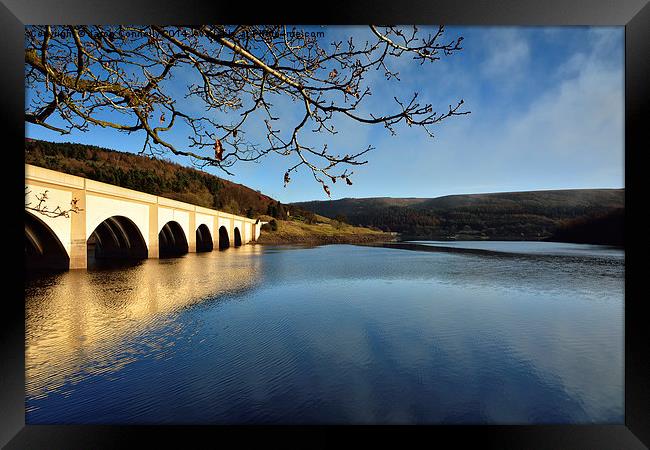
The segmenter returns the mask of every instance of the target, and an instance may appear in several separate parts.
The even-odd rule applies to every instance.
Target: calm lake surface
[[[25,288],[26,314],[26,423],[104,423],[127,424],[202,423],[623,423],[624,411],[624,251],[607,247],[534,242],[418,242],[426,245],[471,246],[503,253],[486,255],[339,245],[310,248],[252,245],[174,259],[146,260],[136,266],[89,271],[74,271],[28,279]]]

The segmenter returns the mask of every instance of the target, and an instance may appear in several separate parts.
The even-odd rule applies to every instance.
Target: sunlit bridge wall
[[[260,228],[256,220],[173,200],[26,164],[25,195],[26,208],[25,225],[25,255],[27,268],[62,269],[85,269],[101,262],[134,261],[164,257],[177,257],[188,253],[205,252],[239,246],[258,240]],[[80,211],[54,217],[41,212],[44,207],[51,212],[58,207],[62,210],[68,210],[74,199]],[[48,197],[40,206],[38,211],[33,211],[44,194]]]

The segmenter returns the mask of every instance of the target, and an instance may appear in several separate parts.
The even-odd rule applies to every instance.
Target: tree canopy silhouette
[[[242,161],[254,161],[273,153],[289,159],[283,179],[286,186],[295,170],[307,168],[329,196],[329,183],[341,179],[351,185],[352,166],[368,163],[363,157],[374,147],[330,150],[324,142],[317,145],[306,143],[304,131],[337,133],[334,123],[338,118],[371,125],[382,125],[394,134],[396,125],[401,123],[422,128],[433,137],[431,127],[452,116],[470,113],[462,110],[463,99],[439,109],[420,98],[417,92],[406,98],[395,97],[389,101],[386,111],[373,110],[366,100],[373,93],[367,75],[372,70],[381,70],[387,80],[400,81],[399,73],[390,67],[397,58],[409,58],[416,64],[431,63],[461,50],[462,37],[445,40],[443,25],[430,32],[416,27],[369,26],[366,39],[328,42],[317,32],[297,32],[285,26],[229,26],[213,25],[191,26],[46,26],[26,26],[25,45],[26,87],[30,93],[25,112],[26,122],[65,134],[75,130],[87,131],[92,125],[143,135],[142,153],[157,155],[169,152],[188,157],[198,167],[214,166],[232,175],[232,165]],[[184,143],[168,132],[183,124],[189,135]],[[293,100],[290,111],[272,103],[282,99]],[[264,139],[249,138],[252,129],[263,129]],[[180,90],[172,77],[189,80]]]

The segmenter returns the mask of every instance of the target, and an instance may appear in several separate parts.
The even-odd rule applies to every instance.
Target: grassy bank
[[[382,242],[393,240],[392,234],[361,227],[353,226],[339,221],[316,215],[315,218],[307,219],[299,216],[291,217],[287,220],[275,220],[276,225],[275,230],[270,229],[270,225],[265,226],[257,242],[261,244],[297,244],[301,243],[313,244],[359,243]],[[274,218],[269,216],[262,216],[261,221],[270,221]]]

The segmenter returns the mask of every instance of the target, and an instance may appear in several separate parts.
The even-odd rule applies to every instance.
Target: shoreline
[[[351,235],[321,235],[299,236],[273,236],[262,234],[258,240],[253,243],[256,245],[293,245],[297,244],[312,245],[347,244],[374,244],[389,243],[392,236],[374,235],[369,234]]]
[[[459,240],[445,239],[432,239],[424,238],[401,240],[392,235],[368,234],[316,235],[303,236],[293,235],[286,235],[282,236],[266,234],[262,234],[259,240],[250,244],[261,245],[321,245],[354,244],[413,250],[434,251],[483,254],[510,254],[510,252],[503,252],[494,250],[476,249],[439,245],[435,246],[421,244],[411,241],[434,241],[454,243],[459,242],[539,242],[605,246],[625,251],[625,246],[598,242],[577,242],[543,239],[478,239],[474,240],[466,239]]]
[[[525,253],[497,250],[470,248],[457,247],[437,245],[430,245],[406,242],[385,242],[383,243],[370,243],[361,245],[387,248],[414,251],[419,251],[441,253],[447,253],[466,254],[478,256],[494,257],[517,258],[527,257],[544,258],[548,257],[553,258],[559,255],[539,253]],[[605,245],[602,246],[624,251],[624,247]],[[599,244],[583,244],[586,245],[601,245]]]

